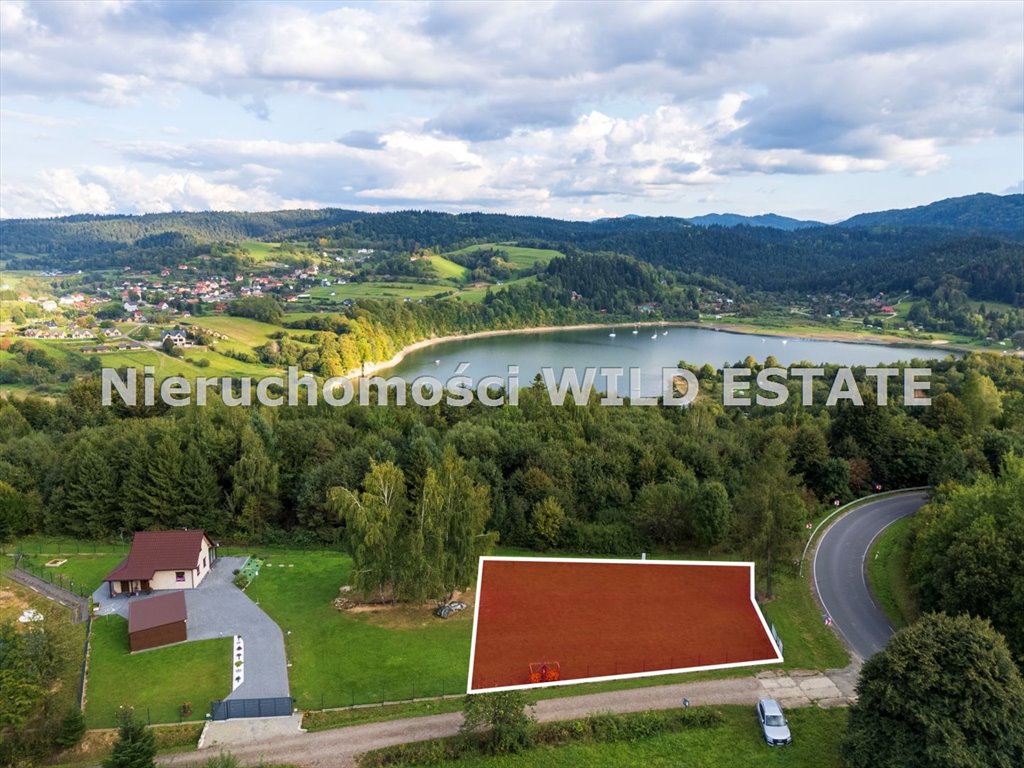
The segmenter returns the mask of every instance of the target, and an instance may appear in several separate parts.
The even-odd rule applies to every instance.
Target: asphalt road
[[[828,528],[822,536],[815,552],[813,564],[813,583],[820,602],[850,649],[865,660],[884,648],[894,629],[868,589],[866,577],[866,558],[872,542],[888,525],[916,511],[927,499],[927,492],[914,492],[903,495],[884,498],[858,508],[840,518]]]

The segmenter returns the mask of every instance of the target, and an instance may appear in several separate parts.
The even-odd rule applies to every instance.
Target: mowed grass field
[[[771,748],[764,743],[752,707],[724,706],[716,707],[725,717],[725,722],[714,728],[688,730],[639,740],[583,744],[560,747],[542,747],[512,756],[474,758],[447,762],[452,768],[573,768],[578,765],[593,768],[619,768],[635,766],[639,768],[762,768],[776,766],[795,768],[841,768],[839,745],[845,729],[846,709],[827,710],[815,708],[787,709],[786,713],[793,735],[793,742],[790,746]]]
[[[285,633],[292,693],[300,708],[312,709],[437,696],[465,692],[473,614],[467,611],[445,621],[432,616],[430,605],[365,612],[338,611],[331,604],[347,581],[352,560],[335,552],[258,552],[267,562],[246,592],[276,621]]]
[[[255,551],[268,562],[246,592],[285,630],[292,690],[300,708],[317,709],[437,696],[465,691],[472,629],[471,610],[444,621],[431,616],[430,604],[363,612],[338,612],[331,603],[347,580],[352,561],[341,553],[300,551],[286,552]],[[763,609],[770,623],[774,622],[785,644],[783,669],[824,669],[846,666],[849,657],[823,622],[806,583],[794,575],[777,577],[776,598]],[[594,692],[754,674],[758,668],[734,669],[549,688],[538,694],[544,698],[578,695]],[[503,554],[527,555],[522,550]]]
[[[298,257],[307,257],[318,262],[322,262],[319,251],[312,252],[296,244],[287,244],[294,249],[282,248],[282,243],[278,242],[250,241],[242,241],[239,246],[248,251],[250,257],[258,263],[273,262],[286,263]]]
[[[185,643],[129,654],[127,621],[118,616],[105,616],[94,621],[87,686],[86,717],[89,728],[110,728],[116,726],[116,716],[121,706],[130,706],[143,722],[166,723],[184,720],[204,720],[211,701],[221,699],[231,691],[231,637]],[[192,716],[182,718],[180,708],[185,701],[192,704]]]

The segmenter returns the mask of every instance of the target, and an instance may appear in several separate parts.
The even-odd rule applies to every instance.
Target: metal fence
[[[379,687],[367,686],[359,688],[343,688],[302,696],[296,699],[296,706],[305,711],[316,711],[373,706],[382,706],[426,700],[436,700],[456,696],[465,696],[467,687],[466,676],[448,678],[412,679],[379,685]]]
[[[241,718],[289,716],[293,714],[293,706],[294,700],[290,697],[269,697],[265,698],[223,700],[211,702],[212,720],[219,721]]]

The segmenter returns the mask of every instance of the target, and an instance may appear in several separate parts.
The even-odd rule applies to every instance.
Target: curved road
[[[918,491],[877,500],[856,509],[838,519],[823,534],[816,549],[813,562],[813,578],[815,591],[827,614],[852,651],[865,660],[884,648],[894,629],[868,589],[866,578],[866,558],[872,542],[889,525],[914,512],[927,501],[928,492]]]

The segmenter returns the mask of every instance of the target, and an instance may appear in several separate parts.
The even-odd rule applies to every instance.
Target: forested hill
[[[91,269],[145,263],[173,264],[177,259],[199,254],[212,243],[253,239],[328,242],[332,248],[366,247],[393,252],[411,252],[424,247],[444,252],[476,243],[510,242],[570,252],[611,252],[624,254],[685,275],[721,278],[760,292],[865,292],[911,290],[924,279],[936,285],[951,277],[972,298],[1024,305],[1024,195],[972,195],[905,211],[861,215],[841,224],[786,231],[767,227],[696,226],[684,219],[668,217],[628,217],[589,222],[482,213],[450,214],[422,211],[366,213],[334,209],[256,213],[195,213],[0,221],[0,253],[26,268]]]
[[[766,227],[787,230],[793,230],[811,227],[819,227],[826,226],[823,222],[808,220],[799,220],[771,213],[752,216],[747,216],[728,213],[722,215],[717,213],[688,218],[690,222],[701,226],[721,226],[725,227],[746,226]]]
[[[999,196],[991,194],[976,194],[969,196],[943,200],[928,205],[911,208],[859,214],[837,225],[843,227],[926,227],[996,233],[1005,233],[1018,240],[1024,238],[1024,194]]]
[[[319,209],[264,212],[179,212],[138,215],[82,215],[57,218],[0,220],[0,254],[41,254],[72,257],[78,255],[109,254],[128,248],[184,247],[213,242],[249,240],[277,240],[311,234],[364,217],[364,213],[338,209]]]

